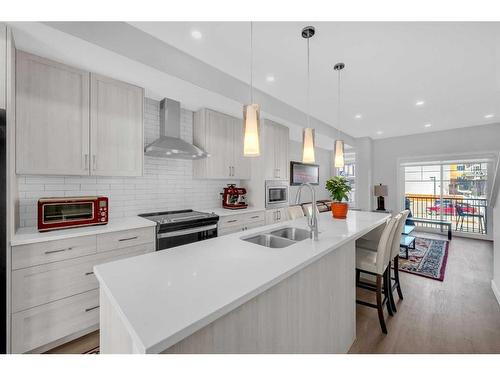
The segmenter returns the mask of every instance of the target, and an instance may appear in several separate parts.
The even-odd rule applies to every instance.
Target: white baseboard
[[[491,286],[498,303],[499,303],[500,306],[500,291],[494,281],[493,279],[491,282]]]

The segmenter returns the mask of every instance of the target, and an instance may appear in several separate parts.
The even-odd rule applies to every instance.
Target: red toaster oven
[[[109,215],[108,202],[108,198],[100,196],[84,196],[80,197],[44,198],[38,199],[38,230],[41,232],[58,229],[87,226],[107,224]]]

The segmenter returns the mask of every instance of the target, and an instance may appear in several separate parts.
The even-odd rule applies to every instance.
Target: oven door
[[[266,206],[267,208],[271,207],[275,207],[284,206],[288,204],[288,187],[280,185],[272,186],[266,186]]]
[[[42,228],[53,228],[79,225],[91,223],[96,221],[95,211],[96,209],[94,201],[82,201],[76,202],[46,203],[41,204],[41,218],[40,223]]]
[[[156,250],[162,250],[195,242],[201,241],[210,238],[217,237],[217,224],[213,224],[204,226],[183,229],[167,232],[157,233],[157,243]]]

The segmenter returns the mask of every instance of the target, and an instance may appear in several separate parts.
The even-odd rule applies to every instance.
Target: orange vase
[[[347,216],[348,208],[348,204],[343,202],[332,202],[331,206],[332,214],[333,217],[339,219],[345,219]]]

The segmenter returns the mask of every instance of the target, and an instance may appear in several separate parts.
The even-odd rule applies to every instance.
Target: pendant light
[[[307,127],[303,129],[303,152],[302,163],[315,163],[315,133],[314,129],[310,127],[310,62],[309,43],[309,39],[314,36],[315,32],[315,28],[312,26],[308,26],[303,29],[301,34],[303,38],[307,39],[307,108]]]
[[[341,97],[341,72],[345,67],[344,63],[341,62],[334,65],[334,70],[338,72],[338,107],[337,116],[338,114],[337,122],[338,136],[335,141],[334,150],[334,167],[339,168],[344,168],[345,163],[344,150],[344,142],[340,136],[340,119]]]
[[[260,108],[258,104],[253,103],[253,23],[250,21],[250,104],[243,106],[243,122],[244,142],[243,153],[245,157],[256,157],[260,155],[260,144],[259,140],[260,126]]]

